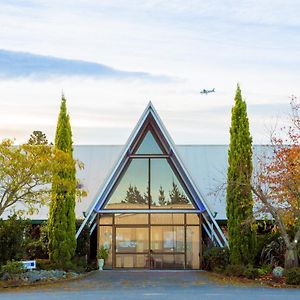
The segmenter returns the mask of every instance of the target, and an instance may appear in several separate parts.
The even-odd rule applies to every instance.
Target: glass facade
[[[126,166],[108,196],[102,211],[109,210],[111,214],[99,214],[98,246],[103,245],[109,249],[109,257],[105,264],[105,268],[138,268],[161,269],[199,269],[201,258],[201,227],[198,215],[192,212],[195,208],[192,198],[178,173],[174,168],[170,157],[159,142],[159,138],[154,133],[154,128],[148,130],[142,136],[141,140],[136,142],[135,150],[129,155]]]
[[[146,214],[132,213],[130,214],[113,214],[109,215],[103,214],[99,216],[99,246],[103,245],[109,249],[110,253],[109,258],[105,264],[105,268],[138,268],[161,269],[199,269],[201,256],[201,244],[200,219],[195,213],[192,219],[190,214],[155,214]],[[107,226],[107,220],[112,220],[112,224]],[[105,219],[104,223],[101,219]]]
[[[129,160],[129,165],[124,171],[108,199],[105,209],[194,209],[191,199],[184,186],[179,179],[177,175],[173,170],[167,158],[134,158]]]
[[[137,149],[138,150],[133,153],[137,154],[163,154],[163,152],[161,148],[155,139],[151,131],[149,130],[146,134],[144,138],[141,142]]]

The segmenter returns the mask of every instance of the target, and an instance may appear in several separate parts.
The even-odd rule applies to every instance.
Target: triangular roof
[[[77,238],[86,223],[91,226],[91,232],[95,227],[94,221],[97,214],[103,206],[106,200],[108,195],[111,191],[124,168],[128,159],[129,155],[133,150],[135,148],[140,136],[144,131],[150,118],[154,124],[167,150],[169,156],[181,177],[184,183],[192,197],[196,205],[197,212],[202,214],[203,218],[203,226],[209,237],[220,246],[228,246],[227,240],[213,217],[205,199],[196,186],[182,160],[177,152],[175,145],[172,139],[154,107],[151,101],[150,101],[147,106],[136,125],[126,143],[116,164],[104,185],[98,192],[87,212],[85,219],[77,233]]]

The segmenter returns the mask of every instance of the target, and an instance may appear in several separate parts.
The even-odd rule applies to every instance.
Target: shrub
[[[52,262],[51,263],[49,259],[36,259],[36,265],[37,269],[44,270],[49,270],[56,269],[56,267]]]
[[[285,244],[282,237],[278,236],[275,236],[273,240],[272,240],[262,249],[260,261],[261,264],[269,264],[273,266],[282,265],[284,264],[285,246]]]
[[[227,267],[225,269],[224,274],[228,276],[234,276],[239,277],[244,276],[244,275],[246,268],[245,266],[241,265],[227,265]]]
[[[229,263],[229,252],[228,248],[213,247],[208,249],[204,252],[203,258],[204,260],[204,268],[208,270],[212,270],[215,271],[220,270],[224,270]]]
[[[256,279],[254,278],[258,277],[259,273],[258,269],[253,267],[254,266],[248,266],[244,271],[243,275],[247,278],[250,279]]]
[[[97,259],[102,259],[106,260],[107,259],[109,254],[109,250],[107,248],[102,245],[97,252]]]
[[[25,255],[26,241],[26,228],[29,224],[29,222],[20,218],[14,215],[5,220],[0,219],[0,264],[5,264],[6,262],[14,259],[17,260],[21,259]]]
[[[284,274],[286,278],[286,282],[287,284],[296,285],[300,285],[300,268],[292,268],[285,271]]]
[[[8,261],[6,264],[1,267],[0,275],[2,276],[2,275],[6,274],[7,277],[5,278],[10,279],[12,279],[14,276],[25,272],[26,270],[21,262],[15,261],[11,260],[13,261]]]
[[[262,276],[272,272],[272,266],[270,265],[264,265],[257,269],[258,271],[258,275]]]
[[[87,256],[89,253],[90,245],[89,226],[86,224],[83,229],[77,240],[77,245],[76,249],[75,254],[76,257]],[[76,223],[76,225],[77,231],[82,223],[82,221],[81,220],[77,220]]]
[[[43,224],[36,226],[34,230],[32,230],[30,234],[31,236],[26,248],[27,256],[31,259],[47,259],[48,257],[48,230],[47,223],[43,223]]]

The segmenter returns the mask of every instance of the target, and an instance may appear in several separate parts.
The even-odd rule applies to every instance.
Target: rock
[[[283,268],[279,266],[280,267],[275,267],[272,272],[272,274],[275,278],[279,278],[283,276],[284,270],[284,268]]]
[[[6,281],[10,279],[10,277],[9,273],[6,272],[2,275],[1,280],[5,280]]]

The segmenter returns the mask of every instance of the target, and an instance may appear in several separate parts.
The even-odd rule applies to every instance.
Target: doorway
[[[105,215],[100,217],[99,226],[99,245],[103,245],[110,249],[110,254],[106,264],[106,268],[124,268],[161,269],[199,269],[201,260],[201,227],[199,223],[199,217],[195,214],[115,214],[111,216]],[[107,224],[107,217],[111,219],[111,225]]]

